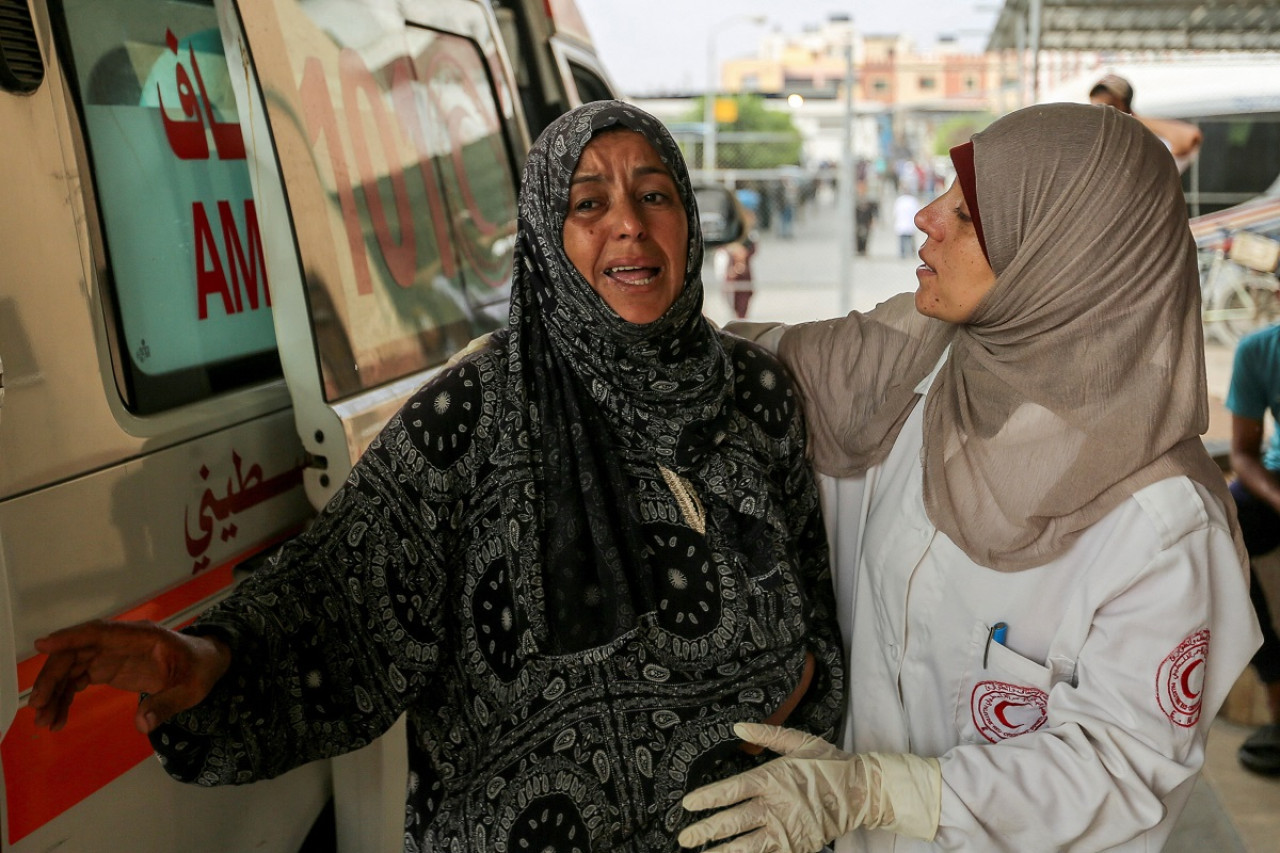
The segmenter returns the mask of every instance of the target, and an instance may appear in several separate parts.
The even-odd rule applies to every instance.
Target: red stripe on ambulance
[[[34,727],[34,711],[23,704],[0,745],[0,760],[4,764],[8,841],[13,844],[103,788],[153,754],[148,738],[136,731],[133,722],[138,700],[137,695],[103,686],[88,687],[77,697],[66,727],[57,733]],[[235,564],[288,538],[284,536],[193,578],[114,618],[119,621],[147,620],[161,622],[194,607],[231,586]],[[29,692],[46,657],[41,654],[18,663],[19,694]]]

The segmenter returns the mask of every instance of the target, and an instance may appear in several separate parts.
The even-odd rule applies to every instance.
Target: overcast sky
[[[792,34],[823,22],[833,13],[852,15],[856,29],[866,34],[903,33],[914,40],[919,50],[928,50],[938,35],[953,34],[967,51],[980,52],[1003,4],[1002,0],[806,0],[650,0],[628,3],[617,0],[576,0],[615,84],[627,95],[703,89],[707,83],[709,38],[713,27],[724,25],[715,40],[717,60],[752,55],[761,34],[775,28]],[[765,14],[769,23],[760,27],[741,18]]]

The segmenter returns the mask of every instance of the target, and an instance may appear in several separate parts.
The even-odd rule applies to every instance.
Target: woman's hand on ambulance
[[[144,694],[135,716],[135,725],[144,735],[175,714],[199,703],[231,665],[231,653],[227,645],[216,637],[182,634],[148,622],[111,622],[98,620],[67,628],[36,640],[36,650],[49,656],[34,683],[28,702],[35,712],[35,725],[57,731],[65,725],[75,693],[97,683]]]

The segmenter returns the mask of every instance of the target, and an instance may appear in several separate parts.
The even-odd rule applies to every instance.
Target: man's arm
[[[1230,459],[1232,468],[1245,489],[1280,512],[1280,477],[1263,466],[1262,459],[1263,437],[1263,421],[1256,419],[1248,418],[1233,414]]]
[[[1172,155],[1176,158],[1186,158],[1194,155],[1202,144],[1202,134],[1199,128],[1193,124],[1175,119],[1163,119],[1134,116],[1153,133],[1165,141]]]

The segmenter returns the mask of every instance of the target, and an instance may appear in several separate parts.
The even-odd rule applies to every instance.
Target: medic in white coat
[[[1163,846],[1198,777],[1211,722],[1261,639],[1249,603],[1246,564],[1221,477],[1198,440],[1207,420],[1195,261],[1175,172],[1149,132],[1111,109],[1051,104],[1010,114],[954,153],[959,181],[916,219],[926,236],[917,290],[860,315],[794,327],[739,327],[778,351],[804,391],[814,460],[821,479],[852,688],[843,749],[790,730],[744,724],[738,734],[782,755],[766,765],[687,795],[686,809],[720,809],[680,834],[686,847],[731,838],[710,850],[726,853],[835,850],[1156,851]],[[1120,223],[1145,239],[1103,243]]]

